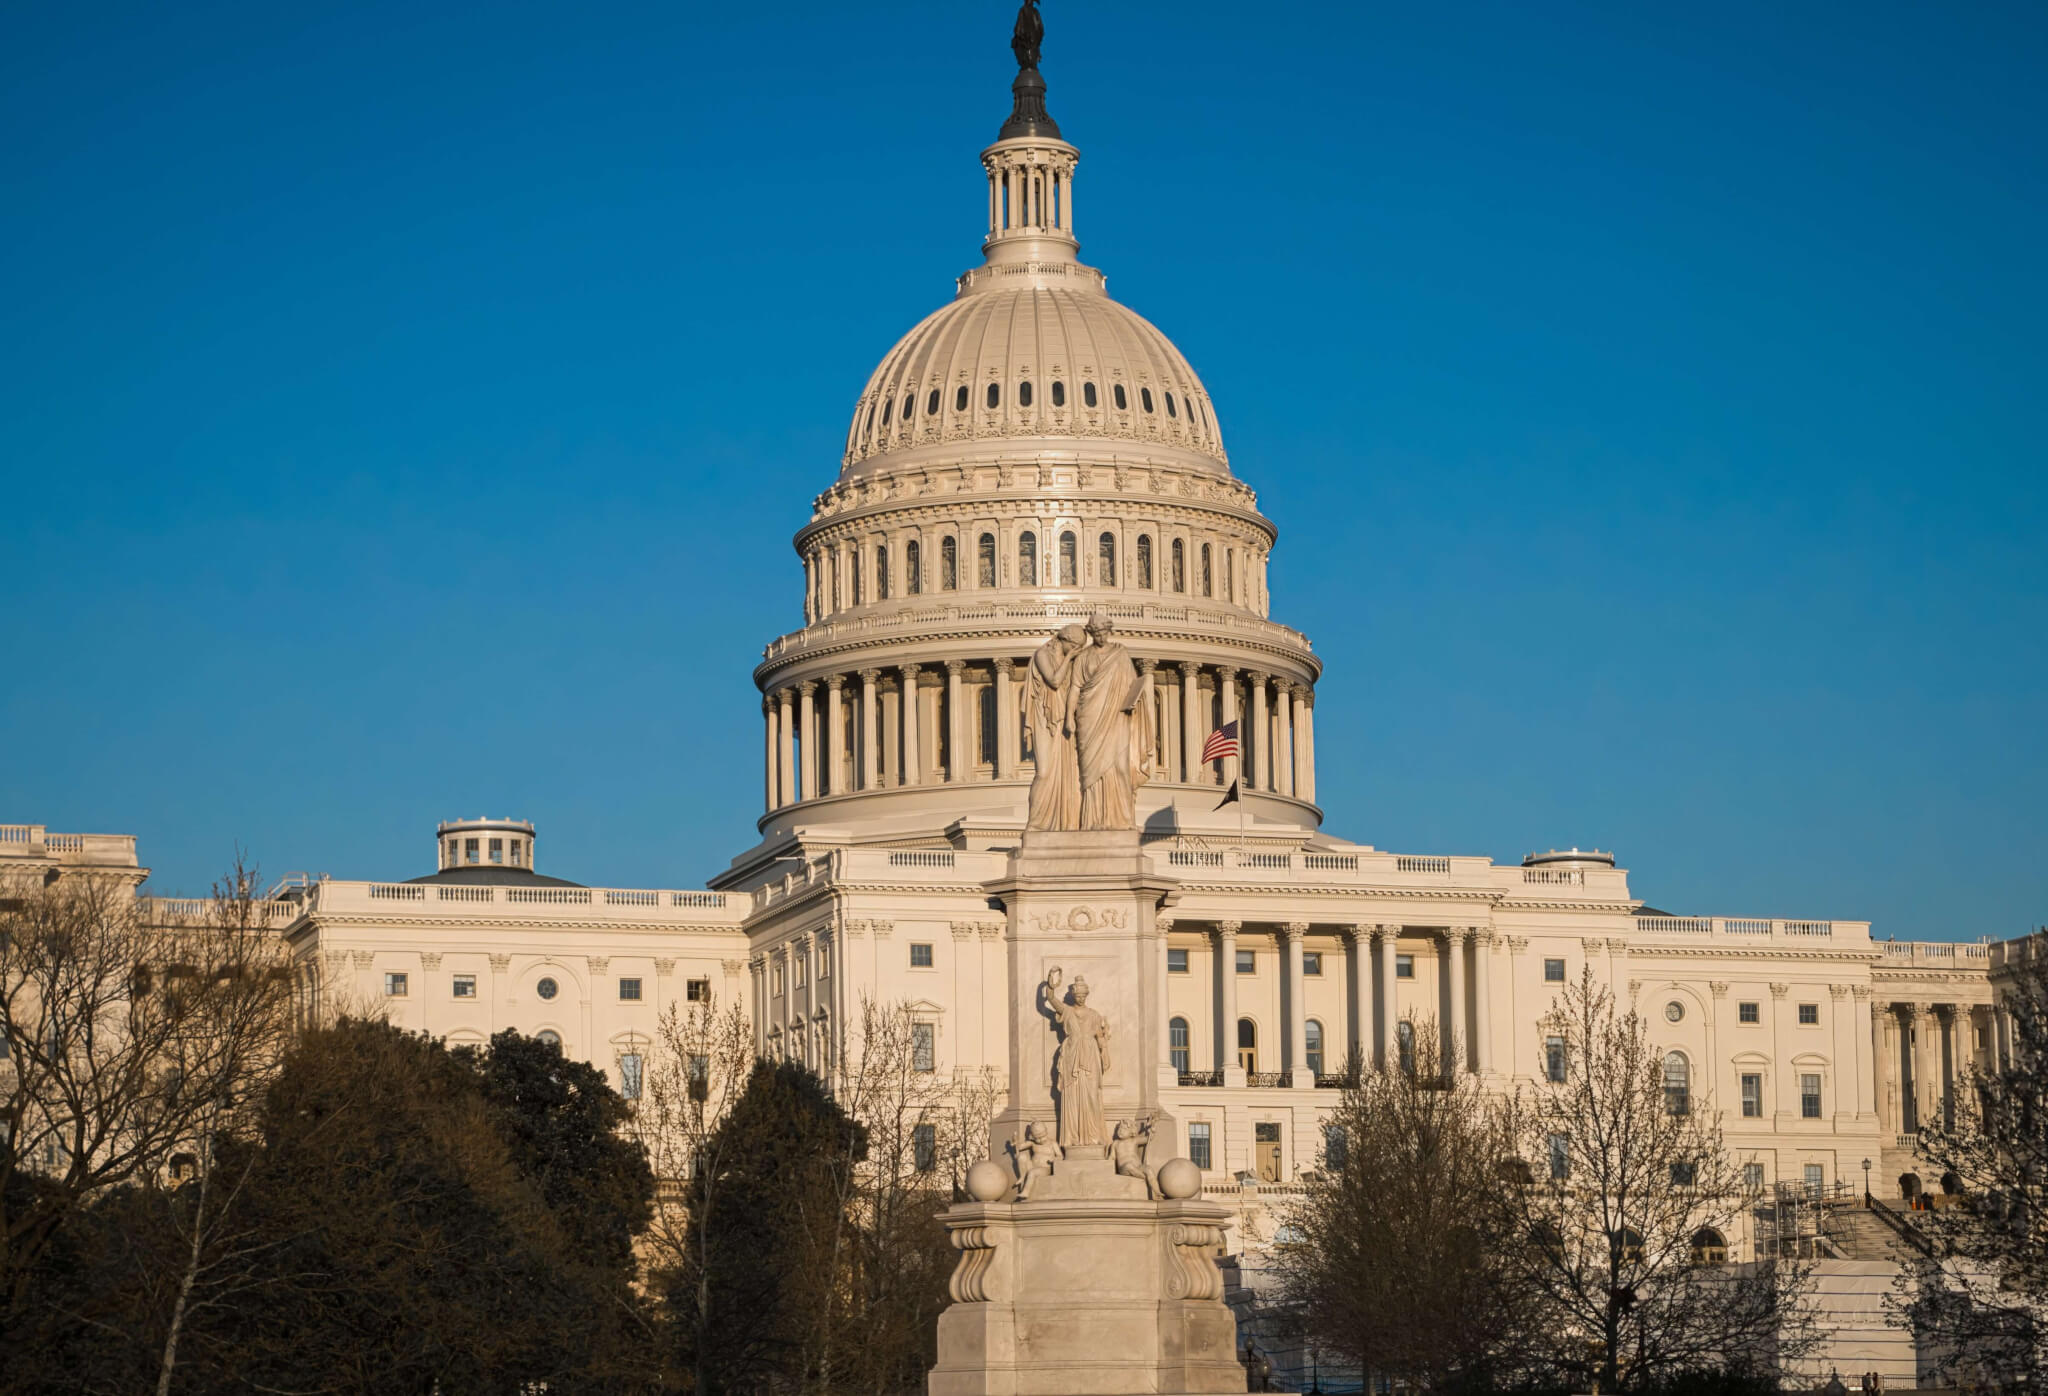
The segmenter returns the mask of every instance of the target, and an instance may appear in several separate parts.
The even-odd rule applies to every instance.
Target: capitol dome
[[[879,458],[934,447],[956,450],[967,443],[1029,439],[1037,450],[1064,438],[1103,439],[1181,447],[1227,470],[1227,462],[1210,397],[1184,356],[1157,327],[1104,293],[1100,274],[1071,261],[995,265],[963,278],[959,298],[919,322],[883,359],[859,397],[844,459],[848,474],[874,468]]]

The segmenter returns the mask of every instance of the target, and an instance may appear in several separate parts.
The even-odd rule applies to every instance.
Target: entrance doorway
[[[1266,1123],[1255,1123],[1254,1169],[1261,1182],[1278,1183],[1282,1181],[1282,1167],[1280,1133],[1281,1127],[1278,1122]]]

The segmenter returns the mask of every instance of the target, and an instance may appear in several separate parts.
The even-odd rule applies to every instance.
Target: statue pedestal
[[[952,1305],[938,1319],[938,1360],[928,1382],[929,1396],[1170,1396],[1174,1393],[1243,1393],[1247,1385],[1235,1351],[1236,1327],[1214,1258],[1230,1219],[1229,1209],[1195,1199],[1148,1201],[1142,1180],[1118,1176],[1107,1158],[1057,1162],[1054,1173],[1034,1178],[1031,1200],[959,1204],[944,1217],[961,1258],[951,1282]]]

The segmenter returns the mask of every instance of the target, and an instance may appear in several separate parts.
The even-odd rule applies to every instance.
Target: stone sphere
[[[966,1190],[973,1199],[983,1202],[994,1202],[999,1200],[1011,1189],[1012,1179],[1009,1171],[995,1161],[986,1159],[971,1165],[966,1174]]]
[[[1165,1163],[1157,1172],[1157,1182],[1161,1194],[1170,1199],[1183,1199],[1195,1196],[1201,1188],[1201,1172],[1190,1160],[1185,1158],[1174,1158]]]

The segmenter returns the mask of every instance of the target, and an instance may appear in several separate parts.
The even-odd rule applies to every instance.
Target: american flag
[[[1234,720],[1209,734],[1199,758],[1202,763],[1239,756],[1238,723]]]

